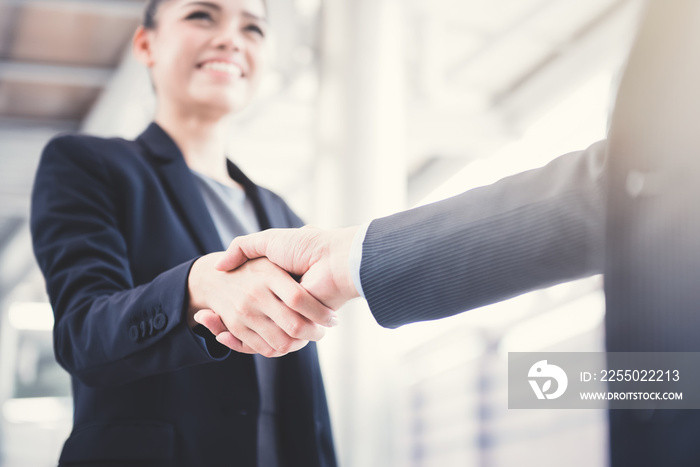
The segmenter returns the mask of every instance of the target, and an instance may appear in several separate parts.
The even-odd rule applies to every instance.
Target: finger
[[[205,327],[215,336],[217,341],[234,351],[242,353],[253,354],[257,353],[251,348],[244,344],[231,333],[228,330],[219,316],[213,310],[205,309],[197,312],[194,316],[195,321]]]
[[[238,316],[241,323],[258,336],[269,346],[281,355],[297,350],[307,344],[299,345],[299,341],[309,341],[304,337],[295,337],[288,332],[274,320],[273,316],[293,316],[286,321],[288,322],[297,317],[305,321],[303,324],[307,326],[318,327],[321,335],[313,336],[320,340],[326,330],[309,322],[292,310],[288,309],[272,292],[268,290],[265,295],[260,296],[260,307],[265,310],[265,313],[249,310],[244,314]],[[255,348],[253,345],[241,338],[245,342]],[[262,355],[269,356],[266,353],[260,352]],[[279,322],[286,322],[283,318]]]
[[[215,265],[215,269],[222,271],[230,271],[237,268],[248,260],[265,256],[269,235],[271,231],[268,230],[260,233],[237,237],[233,240],[224,254]]]
[[[286,315],[287,319],[292,319],[291,322],[277,323],[281,325],[284,323],[286,326],[293,325],[300,326],[302,331],[313,328],[307,324],[311,323],[326,327],[335,327],[338,323],[338,317],[336,313],[319,301],[303,287],[287,275],[283,273],[284,277],[280,280],[271,282],[270,286],[272,291],[286,306],[306,319],[306,323],[302,321],[296,322],[292,316]],[[289,334],[290,336],[309,340],[316,340],[311,335],[297,334]],[[283,326],[281,327],[287,331],[291,330]],[[317,332],[314,325],[314,332]]]
[[[215,264],[215,269],[221,271],[230,271],[235,269],[245,263],[249,258],[243,252],[237,243],[235,243],[237,239],[234,239],[222,256]]]
[[[226,325],[232,335],[255,352],[266,357],[275,357],[283,355],[288,348],[291,348],[291,341],[285,346],[283,342],[293,340],[286,335],[264,315],[260,314],[254,314],[257,316],[253,319],[248,319],[249,323],[242,321],[232,325]],[[281,351],[276,348],[281,347]]]
[[[275,296],[278,305],[268,307],[269,318],[274,326],[273,330],[266,330],[274,341],[270,342],[275,345],[279,351],[281,346],[285,346],[289,347],[290,343],[286,339],[298,340],[317,341],[324,337],[326,332],[327,328],[319,325],[309,320],[297,311],[288,307],[285,303]],[[279,334],[274,328],[276,328],[283,334]]]
[[[216,336],[216,340],[223,345],[229,348],[234,351],[241,353],[252,354],[258,353],[247,345],[243,343],[230,332],[228,331],[224,331]]]
[[[223,332],[227,331],[227,329],[220,317],[213,311],[208,309],[204,309],[197,312],[194,316],[194,320],[198,323],[207,328],[212,334],[216,336]]]
[[[295,351],[306,345],[309,340],[304,337],[295,337],[269,316],[266,316],[256,323],[251,325],[251,329],[257,333],[265,342],[277,352],[282,355]],[[272,300],[274,300],[278,303],[272,305],[267,309],[271,316],[280,316],[288,313],[298,316],[296,313],[286,308],[276,297],[272,296]],[[313,337],[320,339],[325,331],[321,327],[321,334]],[[317,326],[307,321],[305,324],[311,326]],[[299,334],[311,334],[307,331],[306,333]],[[290,332],[294,333],[295,329]]]
[[[309,342],[310,341],[304,340],[295,340],[289,351],[289,353],[295,352],[306,346]]]
[[[226,331],[216,336],[216,340],[230,349],[241,353],[252,354],[257,354],[257,352],[242,342],[234,336],[230,332]],[[295,352],[301,349],[307,345],[310,341],[295,340],[288,353]],[[285,355],[280,353],[279,354],[274,357]]]

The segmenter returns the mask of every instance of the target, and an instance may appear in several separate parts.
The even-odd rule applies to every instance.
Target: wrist
[[[349,267],[351,250],[354,239],[359,227],[350,227],[339,230],[339,235],[333,237],[333,241],[330,246],[330,253],[333,257],[333,269],[334,281],[341,297],[345,300],[349,300],[355,298],[360,297],[360,294],[356,287]]]
[[[198,323],[194,320],[194,316],[199,310],[208,308],[205,297],[205,293],[202,286],[204,284],[203,277],[210,255],[205,255],[195,260],[192,265],[189,272],[187,285],[188,289],[188,306],[186,313],[187,324],[193,329]]]

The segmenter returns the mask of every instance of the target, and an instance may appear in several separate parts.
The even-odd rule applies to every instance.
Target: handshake
[[[350,251],[357,227],[332,230],[305,227],[300,229],[272,229],[234,239],[226,251],[209,254],[196,260],[192,266],[188,280],[189,299],[188,324],[193,327],[200,323],[216,336],[217,341],[235,351],[245,353],[258,353],[267,357],[277,357],[301,349],[310,341],[317,341],[323,337],[327,329],[338,324],[336,310],[347,301],[359,296],[350,273],[349,261]]]

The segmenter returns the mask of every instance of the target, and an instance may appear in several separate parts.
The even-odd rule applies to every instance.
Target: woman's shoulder
[[[78,155],[82,153],[89,153],[95,155],[108,155],[112,152],[137,151],[138,142],[117,137],[107,138],[77,133],[63,133],[51,138],[44,148],[44,152],[57,152]]]
[[[46,145],[43,150],[40,162],[40,166],[59,164],[97,170],[122,170],[131,165],[138,164],[142,157],[142,151],[138,142],[117,137],[107,138],[77,133],[65,133],[53,137]]]

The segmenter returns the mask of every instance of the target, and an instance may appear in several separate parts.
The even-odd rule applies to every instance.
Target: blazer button
[[[159,313],[154,316],[153,324],[154,328],[158,331],[160,331],[164,329],[167,323],[167,316],[163,313]]]
[[[129,328],[128,333],[129,339],[134,342],[137,342],[139,338],[139,330],[137,326],[133,325]]]

